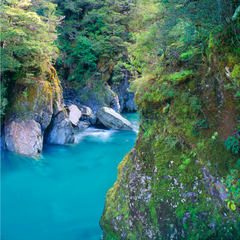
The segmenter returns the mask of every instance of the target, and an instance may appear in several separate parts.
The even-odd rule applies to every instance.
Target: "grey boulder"
[[[112,109],[107,107],[102,107],[102,108],[98,110],[97,115],[98,118],[102,124],[108,128],[114,129],[125,130],[133,130],[133,127],[131,123],[126,119],[122,117],[122,116]]]
[[[50,125],[46,131],[45,130],[45,135],[44,140],[49,144],[58,144],[63,145],[69,143],[73,143],[74,141],[74,133],[71,122],[66,115],[67,114],[63,111],[61,111],[55,116],[53,118]]]
[[[74,126],[78,126],[76,125],[78,124],[80,117],[81,119],[82,113],[78,108],[76,105],[72,105],[68,107],[69,111],[69,119]]]

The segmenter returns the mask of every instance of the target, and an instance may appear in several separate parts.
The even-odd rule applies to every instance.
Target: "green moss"
[[[237,63],[234,67],[232,72],[231,75],[233,79],[237,84],[238,85],[239,85],[240,79],[240,65],[237,65]]]
[[[191,70],[183,70],[180,72],[176,72],[172,74],[169,76],[169,80],[173,82],[174,85],[179,84],[180,84],[188,78],[191,78],[193,74],[193,71]]]
[[[53,67],[49,67],[49,73],[48,77],[42,78],[44,77],[33,78],[26,84],[25,79],[19,79],[16,83],[14,89],[15,93],[11,101],[10,106],[7,113],[8,118],[13,117],[17,120],[21,121],[22,120],[29,117],[33,118],[41,112],[42,110],[51,111],[52,107],[52,104],[57,105],[61,104],[62,98],[62,88],[58,79],[56,71]]]

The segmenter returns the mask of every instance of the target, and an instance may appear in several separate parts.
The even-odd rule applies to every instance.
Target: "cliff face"
[[[240,233],[239,194],[236,198],[234,190],[238,186],[239,176],[239,144],[237,139],[239,138],[238,125],[239,114],[237,88],[232,86],[233,81],[239,80],[234,73],[239,67],[240,58],[235,54],[231,54],[229,48],[219,45],[215,45],[213,41],[221,41],[222,36],[218,34],[213,36],[204,52],[190,61],[201,62],[196,69],[186,70],[181,62],[170,68],[166,68],[163,74],[158,79],[149,79],[136,95],[136,104],[140,113],[141,121],[138,138],[133,150],[125,156],[118,168],[118,179],[106,196],[104,211],[100,221],[100,225],[104,231],[104,239],[234,239],[238,239]],[[225,187],[228,180],[228,189]],[[225,54],[232,57],[226,58]],[[175,73],[171,73],[174,67]]]

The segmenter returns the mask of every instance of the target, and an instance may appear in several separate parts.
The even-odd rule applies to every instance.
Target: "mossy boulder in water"
[[[50,82],[38,79],[33,80],[25,89],[22,82],[18,80],[15,86],[14,91],[14,95],[6,118],[4,130],[5,130],[5,137],[6,149],[19,153],[27,155],[36,155],[42,151],[43,141],[43,135],[44,131],[47,127],[50,124],[53,112],[53,96],[51,84]]]
[[[97,116],[101,123],[108,128],[114,129],[127,130],[133,130],[133,128],[130,122],[112,109],[111,108],[103,107],[97,112]]]
[[[27,155],[35,155],[42,151],[44,133],[52,120],[56,117],[59,112],[65,111],[63,104],[62,89],[55,69],[51,65],[48,68],[48,74],[44,77],[34,77],[30,79],[19,79],[16,83],[13,90],[13,97],[9,105],[10,106],[6,114],[5,127],[4,126],[6,148],[11,151]],[[67,126],[72,129],[71,125]],[[66,112],[65,116],[68,117]]]

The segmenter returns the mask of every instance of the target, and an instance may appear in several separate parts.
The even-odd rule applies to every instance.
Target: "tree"
[[[91,78],[92,80],[94,74],[98,74],[98,65],[104,65],[104,68],[108,69],[117,64],[117,62],[122,61],[123,55],[127,52],[125,42],[131,41],[128,29],[128,21],[131,10],[131,5],[130,1],[124,0],[111,1],[109,0],[87,0],[65,1],[57,1],[58,5],[58,11],[66,16],[65,20],[60,29],[59,46],[61,50],[61,54],[57,65],[60,70],[63,66],[66,73],[63,73],[65,79],[73,82],[75,87],[79,82],[83,87]]]
[[[57,40],[56,24],[57,26],[59,22],[53,14],[55,7],[55,5],[49,2],[44,1],[16,0],[7,0],[2,2],[2,8],[3,10],[1,14],[2,21],[1,36],[1,54],[2,64],[1,73],[8,71],[18,71],[20,70],[25,73],[30,72],[37,74],[43,70],[45,62],[50,62],[56,59],[58,51],[57,45],[53,42]],[[41,9],[40,5],[41,2]]]

